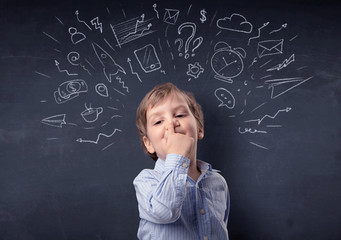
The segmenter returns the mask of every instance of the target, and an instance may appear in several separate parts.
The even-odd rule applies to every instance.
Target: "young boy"
[[[229,209],[229,193],[225,179],[217,171],[212,169],[211,164],[196,159],[197,149],[197,140],[202,139],[204,134],[203,114],[201,108],[192,95],[179,89],[171,83],[155,86],[142,100],[137,110],[136,122],[143,149],[150,157],[156,161],[154,169],[145,169],[135,178],[133,183],[136,191],[139,213],[141,219],[137,235],[139,239],[171,240],[180,239],[224,240],[228,239],[227,224]]]

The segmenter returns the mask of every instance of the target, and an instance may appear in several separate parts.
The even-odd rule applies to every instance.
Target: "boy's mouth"
[[[174,132],[176,133],[185,135],[186,133],[182,131],[179,131],[175,130]]]

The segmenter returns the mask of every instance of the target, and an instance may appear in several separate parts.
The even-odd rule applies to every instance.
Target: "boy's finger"
[[[166,126],[164,134],[164,138],[167,139],[168,137],[168,126]]]

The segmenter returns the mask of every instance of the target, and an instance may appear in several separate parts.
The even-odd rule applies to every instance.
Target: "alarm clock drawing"
[[[216,75],[213,77],[219,80],[224,82],[233,83],[232,79],[240,75],[244,68],[243,60],[246,56],[246,51],[242,48],[232,48],[225,42],[217,42],[214,48],[215,53],[213,55],[211,59],[211,66]]]

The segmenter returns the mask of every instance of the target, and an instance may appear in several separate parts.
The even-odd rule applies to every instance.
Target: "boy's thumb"
[[[164,139],[167,139],[168,137],[168,131],[169,127],[167,126],[166,126],[164,134]]]

